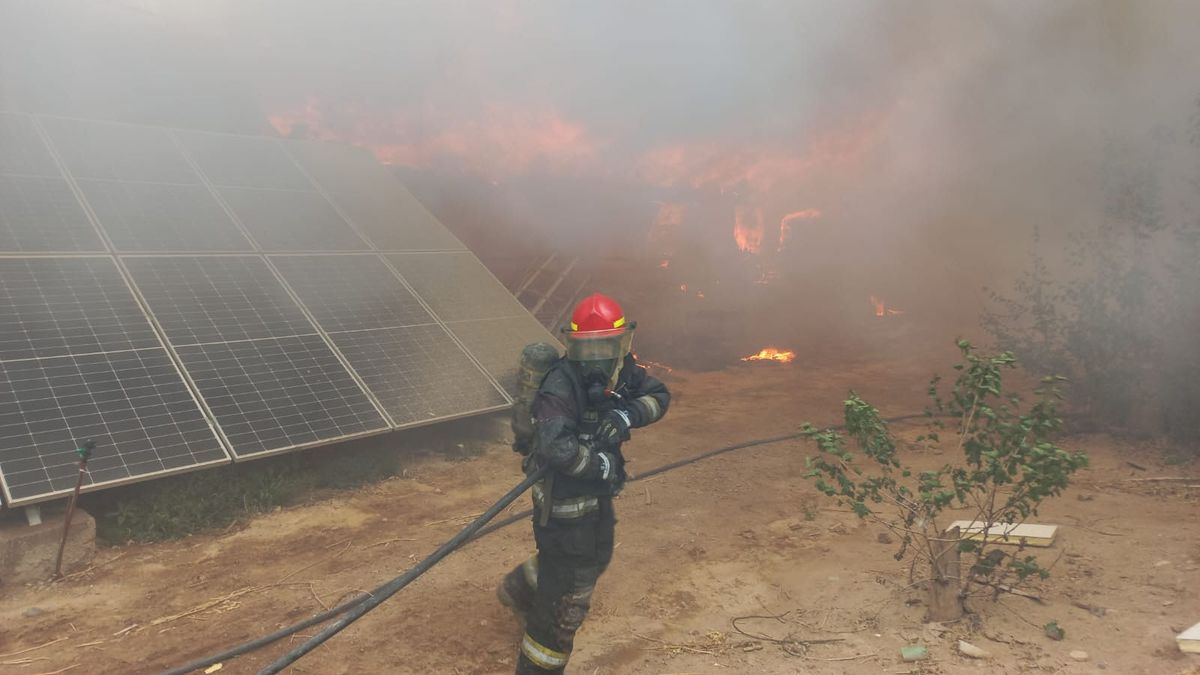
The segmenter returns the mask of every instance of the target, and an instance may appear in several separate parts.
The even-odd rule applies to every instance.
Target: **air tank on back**
[[[531,415],[531,406],[535,395],[549,369],[559,359],[559,351],[547,342],[530,343],[522,350],[519,364],[517,388],[512,409],[512,427],[514,434],[513,450],[523,455],[527,455],[532,451],[533,431],[533,423]]]

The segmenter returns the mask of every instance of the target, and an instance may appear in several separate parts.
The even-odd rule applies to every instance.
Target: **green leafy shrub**
[[[1088,463],[1086,455],[1061,449],[1054,440],[1062,424],[1058,412],[1060,377],[1045,377],[1032,405],[1024,407],[1020,396],[1003,389],[1003,372],[1017,368],[1016,358],[1009,352],[988,356],[977,355],[969,341],[958,341],[963,361],[953,367],[959,373],[944,398],[937,376],[930,383],[929,431],[916,439],[925,445],[952,445],[962,461],[929,471],[915,470],[901,460],[895,439],[876,409],[852,391],[844,404],[845,435],[834,429],[819,429],[806,422],[802,432],[816,444],[819,453],[809,459],[809,474],[818,490],[852,509],[860,517],[884,526],[900,539],[896,560],[911,559],[914,568],[923,561],[932,581],[961,585],[959,604],[971,590],[1010,591],[1027,580],[1049,576],[1022,544],[1011,552],[991,541],[953,540],[967,559],[965,579],[951,578],[954,573],[933,563],[939,556],[937,543],[947,541],[945,510],[967,508],[970,519],[986,530],[998,522],[1020,524],[1036,513],[1043,500],[1058,495],[1067,487],[1071,474]],[[863,454],[861,462],[851,451],[849,440]]]

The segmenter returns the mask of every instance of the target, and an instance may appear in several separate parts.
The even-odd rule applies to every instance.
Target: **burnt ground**
[[[1042,604],[1020,597],[974,603],[968,619],[941,627],[925,624],[919,590],[909,587],[908,568],[892,558],[896,546],[880,543],[878,531],[819,495],[802,476],[809,448],[797,441],[745,449],[632,484],[618,500],[618,543],[612,567],[599,584],[593,612],[580,635],[568,673],[956,673],[960,672],[1199,673],[1200,657],[1179,654],[1172,637],[1200,619],[1200,530],[1195,489],[1127,480],[1134,477],[1200,474],[1196,465],[1165,465],[1156,445],[1093,434],[1069,436],[1066,445],[1088,451],[1093,460],[1063,497],[1046,505],[1038,520],[1062,525],[1056,545],[1040,554],[1055,567]],[[0,589],[0,673],[153,673],[296,621],[398,574],[435,548],[520,478],[516,459],[500,437],[476,457],[416,461],[403,477],[253,519],[242,528],[160,544],[103,548],[92,569],[54,584]],[[803,355],[793,364],[741,364],[719,371],[665,375],[677,395],[668,419],[638,434],[629,448],[634,472],[726,444],[795,431],[802,420],[835,424],[845,390],[855,387],[889,416],[920,411],[930,370],[955,362],[952,350],[931,349],[923,358],[876,354],[827,367],[806,362]],[[493,597],[498,578],[532,551],[527,523],[519,523],[468,546],[293,667],[293,673],[511,673],[520,627]],[[225,664],[221,673],[252,673],[282,651],[279,645]],[[763,637],[837,641],[813,645],[804,651],[738,633],[731,620],[748,616],[737,627]],[[932,659],[920,665],[900,663],[899,648],[914,641],[928,645]],[[954,652],[960,638],[991,652],[989,661],[973,661]],[[1042,626],[1054,619],[1067,631],[1062,642],[1044,637]],[[915,457],[917,465],[934,465],[946,458],[929,453]],[[1088,661],[1073,661],[1072,650],[1087,651]],[[920,427],[901,426],[902,434],[914,437]]]

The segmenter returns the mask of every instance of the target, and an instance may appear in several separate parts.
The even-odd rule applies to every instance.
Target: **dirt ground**
[[[1042,604],[1019,597],[972,604],[975,614],[949,626],[925,624],[920,591],[909,587],[907,567],[891,558],[896,546],[879,542],[879,532],[820,496],[802,476],[809,448],[797,441],[745,449],[629,485],[619,501],[615,561],[600,583],[568,673],[1033,673],[1200,673],[1200,658],[1179,653],[1173,635],[1200,620],[1200,527],[1195,490],[1127,480],[1146,476],[1197,475],[1200,466],[1163,465],[1161,448],[1100,435],[1075,435],[1065,444],[1088,451],[1093,461],[1063,497],[1046,505],[1038,521],[1061,525],[1059,540],[1040,555],[1055,567]],[[0,589],[0,673],[153,673],[300,620],[358,590],[373,588],[420,560],[519,479],[518,462],[502,438],[467,460],[434,459],[415,463],[404,477],[257,518],[243,528],[166,543],[101,549],[91,570],[50,585]],[[889,415],[921,411],[928,374],[955,361],[953,350],[932,350],[921,358],[876,354],[826,367],[810,363],[738,365],[719,372],[667,374],[676,399],[665,421],[638,434],[628,448],[633,472],[735,442],[793,432],[803,420],[834,424],[846,389],[855,388]],[[470,545],[299,662],[291,673],[512,673],[520,627],[493,595],[498,578],[532,551],[529,526],[523,521]],[[283,651],[279,644],[224,664],[222,673],[253,673]],[[914,642],[928,645],[931,659],[920,664],[901,663],[900,647]],[[960,638],[992,653],[986,661],[964,658],[954,648]],[[827,640],[803,650],[739,633],[734,618],[745,633],[780,639]],[[1064,641],[1049,640],[1041,627],[1054,619],[1067,631]],[[931,454],[916,461],[930,466],[946,459]],[[1072,660],[1073,650],[1087,651],[1087,661]]]

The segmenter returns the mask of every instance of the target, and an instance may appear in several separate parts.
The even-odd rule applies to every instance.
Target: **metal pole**
[[[79,471],[76,485],[68,503],[60,546],[58,550],[54,574],[54,578],[60,578],[62,561],[69,530],[75,507],[86,471],[88,461],[96,445],[94,441],[89,439],[75,450],[80,457],[79,464]]]

